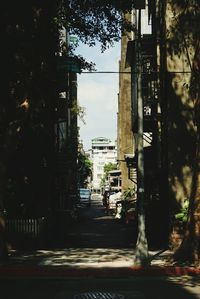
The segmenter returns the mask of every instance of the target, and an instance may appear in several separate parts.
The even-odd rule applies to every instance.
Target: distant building
[[[101,180],[104,174],[104,165],[108,164],[109,163],[117,163],[117,151],[116,142],[112,142],[110,139],[103,137],[99,137],[92,139],[92,153],[91,158],[93,165],[93,174],[92,185],[93,189],[95,189],[99,190],[101,187]]]

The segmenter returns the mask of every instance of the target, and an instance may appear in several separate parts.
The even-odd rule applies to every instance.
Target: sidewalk
[[[177,266],[169,263],[169,259],[172,253],[170,250],[156,251],[150,251],[149,255],[151,262],[148,267],[133,266],[134,256],[134,250],[125,248],[121,249],[91,248],[68,248],[70,249],[58,250],[38,250],[30,252],[22,252],[10,251],[10,258],[8,263],[0,266],[0,277],[5,278],[24,277],[22,278],[37,277],[46,278],[87,277],[116,277],[147,276],[183,276],[187,275],[192,276],[200,276],[200,268],[189,267],[185,266]]]

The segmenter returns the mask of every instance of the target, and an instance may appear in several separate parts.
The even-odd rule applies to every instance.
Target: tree
[[[117,170],[117,164],[116,163],[112,163],[110,162],[104,165],[104,171],[106,178],[108,176],[109,172],[113,170]]]
[[[76,57],[82,69],[89,69],[91,70],[95,68],[95,63],[86,61],[80,54],[75,56],[74,51],[79,44],[79,41],[92,47],[98,42],[100,43],[102,52],[121,39],[121,32],[123,27],[128,32],[133,29],[133,25],[127,20],[123,18],[123,14],[132,9],[132,1],[128,0],[122,1],[108,0],[110,1],[102,0],[83,0],[85,1],[77,0],[69,1],[60,0],[58,5],[59,9],[56,21],[59,27],[65,27],[69,35],[75,35],[77,38],[77,42],[73,44],[64,45],[70,55]]]
[[[129,24],[122,18],[122,13],[131,8],[131,1],[69,0],[43,1],[33,0],[29,1],[21,0],[15,3],[6,2],[1,11],[2,29],[2,55],[4,62],[2,66],[3,80],[1,95],[0,118],[0,145],[1,149],[0,168],[0,206],[9,206],[15,212],[24,204],[23,200],[30,199],[28,205],[30,212],[38,211],[37,207],[42,205],[45,209],[47,205],[43,199],[53,196],[53,192],[45,193],[52,188],[51,181],[51,174],[53,170],[54,127],[55,105],[55,99],[58,94],[58,82],[56,64],[56,54],[60,49],[59,30],[64,26],[70,34],[75,34],[81,42],[93,46],[98,40],[102,45],[104,51],[108,46],[112,46],[114,42],[121,39],[121,27],[131,28]],[[82,68],[93,68],[93,63],[86,62],[84,58],[79,55],[77,57]],[[75,56],[73,52],[75,47],[64,45],[67,55]],[[42,180],[41,164],[44,165],[46,181]],[[31,197],[24,196],[23,188]],[[42,198],[40,202],[38,196]]]
[[[61,5],[61,9],[60,13],[63,18],[63,23],[66,27],[69,33],[75,34],[79,37],[80,41],[90,46],[94,46],[97,41],[101,43],[103,49],[105,50],[109,45],[113,45],[113,42],[120,40],[122,27],[128,27],[130,31],[132,26],[128,21],[123,18],[123,13],[132,8],[132,1],[117,1],[109,0],[111,1],[101,0],[87,0],[83,1],[79,0],[72,0],[74,1],[69,1],[67,6],[65,1],[60,1]]]
[[[2,22],[2,57],[4,57],[2,64],[2,71],[3,75],[0,110],[0,147],[1,151],[0,164],[0,192],[1,196],[0,201],[0,207],[7,210],[10,217],[22,216],[25,207],[27,211],[28,215],[37,215],[47,210],[48,182],[46,170],[48,169],[50,174],[52,167],[51,156],[53,137],[49,135],[50,127],[52,124],[52,108],[49,109],[56,92],[55,83],[55,53],[58,47],[58,35],[57,28],[52,21],[55,13],[56,4],[48,1],[39,2],[34,0],[28,2],[21,0],[15,3],[6,2],[0,14]],[[3,237],[5,229],[5,225],[1,225],[0,234],[0,239],[6,241]],[[6,247],[0,240],[0,252]],[[3,224],[2,215],[2,211],[0,211],[0,223]]]
[[[106,180],[108,180],[108,176],[110,171],[115,170],[117,169],[117,165],[116,163],[112,163],[110,162],[104,165],[104,174],[102,178],[101,179],[101,183],[102,187],[104,184],[105,186]]]
[[[187,221],[186,228],[182,244],[175,253],[175,259],[181,261],[189,261],[194,263],[199,266],[200,262],[200,82],[200,38],[196,42],[196,49],[193,61],[192,70],[192,75],[190,89],[192,99],[195,103],[194,110],[194,120],[196,124],[197,131],[196,142],[196,146],[194,160],[194,170],[193,179],[192,192],[189,204],[188,216]]]
[[[174,257],[175,260],[188,261],[196,263],[200,263],[200,82],[200,40],[199,27],[200,9],[198,0],[188,1],[171,0],[170,3],[173,13],[172,26],[169,31],[168,38],[168,48],[170,52],[169,54],[175,53],[180,58],[184,55],[186,55],[187,64],[191,72],[190,82],[183,82],[183,87],[189,96],[190,107],[194,107],[189,116],[191,125],[188,129],[188,137],[191,136],[194,140],[194,148],[191,148],[191,164],[193,171],[193,175],[191,193],[189,200],[189,205],[187,223],[183,241],[180,246],[176,251]]]
[[[82,187],[86,185],[87,185],[88,181],[87,181],[89,176],[90,178],[92,174],[92,163],[87,156],[87,155],[81,152],[79,152],[78,155],[78,177],[79,179],[78,184],[81,188]]]

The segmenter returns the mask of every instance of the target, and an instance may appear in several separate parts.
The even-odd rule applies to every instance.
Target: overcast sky
[[[119,76],[118,74],[82,74],[78,74],[78,102],[80,106],[85,108],[85,114],[84,118],[86,123],[85,124],[79,119],[80,135],[80,140],[82,140],[85,150],[91,149],[91,139],[97,137],[104,137],[109,138],[113,141],[115,141],[117,137],[117,112],[118,108]],[[107,50],[102,54],[99,47],[90,47],[83,45],[79,47],[78,52],[84,57],[90,61],[93,61],[96,65],[97,71],[114,71],[118,72],[119,68],[118,68],[120,56],[120,45],[116,43],[116,46]]]

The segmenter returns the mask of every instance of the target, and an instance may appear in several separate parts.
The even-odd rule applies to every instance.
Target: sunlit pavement
[[[52,266],[61,266],[77,268],[84,267],[121,267],[130,267],[133,265],[134,257],[134,250],[132,249],[123,248],[117,249],[113,248],[69,248],[62,250],[38,250],[31,252],[18,252],[13,250],[10,254],[10,264],[17,265],[23,264],[24,265]],[[171,252],[168,250],[164,251],[149,251],[149,258],[151,262],[151,265],[166,265],[167,260],[170,256]]]
[[[158,252],[149,251],[149,266],[144,267],[140,266],[134,266],[134,250],[126,249],[84,248],[70,248],[63,250],[39,250],[31,252],[18,253],[14,251],[11,253],[9,262],[5,265],[0,265],[0,277],[80,277],[117,277],[146,276],[152,275],[159,276],[182,276],[186,275],[193,276],[200,276],[200,268],[188,267],[182,267],[169,264],[168,260],[171,253],[169,250]]]
[[[163,249],[159,251],[149,251],[149,267],[138,267],[134,266],[134,248],[128,240],[134,232],[134,230],[129,231],[125,239],[127,229],[113,221],[112,216],[106,216],[103,209],[99,195],[94,195],[91,208],[83,210],[83,222],[75,228],[71,227],[70,232],[67,237],[72,236],[71,246],[75,240],[78,247],[71,247],[63,249],[24,251],[18,251],[14,250],[10,251],[9,262],[5,265],[0,266],[0,276],[15,276],[19,275],[30,276],[62,276],[69,277],[84,276],[118,276],[123,275],[127,276],[151,274],[157,275],[173,275],[177,276],[184,275],[200,275],[200,269],[192,267],[179,267],[174,265],[169,262],[172,251]],[[122,243],[128,246],[123,248],[115,246],[109,246],[113,244],[118,245]],[[101,248],[97,247],[101,244]]]
[[[177,267],[166,264],[171,252],[166,250],[162,252],[149,252],[151,259],[151,265],[147,267],[133,267],[134,251],[129,249],[79,248],[70,248],[63,250],[39,250],[32,252],[22,253],[12,252],[8,264],[0,266],[0,298],[5,299],[11,299],[15,298],[26,299],[110,299],[165,299],[169,298],[180,299],[200,299],[200,270],[192,268],[182,267]]]
[[[102,246],[99,248],[96,244],[106,245],[111,243],[106,237],[105,244],[102,244],[102,236],[99,236],[98,243],[91,242],[91,248],[84,245],[90,243],[90,237],[92,233],[101,235],[104,231],[102,225],[104,222],[101,209],[96,212],[94,219],[96,225],[93,233],[90,229],[93,220],[86,223],[80,234],[80,243],[83,247],[71,247],[63,249],[24,251],[10,251],[9,261],[5,264],[0,264],[0,298],[5,299],[17,298],[24,299],[93,299],[165,299],[169,298],[180,299],[200,299],[200,268],[182,266],[182,267],[170,264],[169,260],[172,253],[170,250],[153,251],[149,251],[149,265],[145,267],[134,266],[134,250],[131,246],[124,248]],[[74,238],[78,235],[76,230],[72,233]],[[93,203],[98,206],[98,199]],[[108,237],[111,231],[106,231]],[[106,221],[107,229],[109,220]],[[92,209],[87,213],[93,213]],[[100,217],[100,226],[98,223]]]
[[[31,252],[21,252],[11,251],[9,263],[0,266],[0,298],[5,299],[11,299],[15,298],[26,299],[110,299],[165,299],[169,298],[180,299],[200,299],[200,269],[189,268],[185,267],[176,267],[166,263],[171,254],[169,250],[159,252],[153,251],[149,252],[151,263],[148,267],[133,267],[134,254],[134,250],[123,248],[119,249],[103,248],[69,248],[64,250],[39,250]]]

